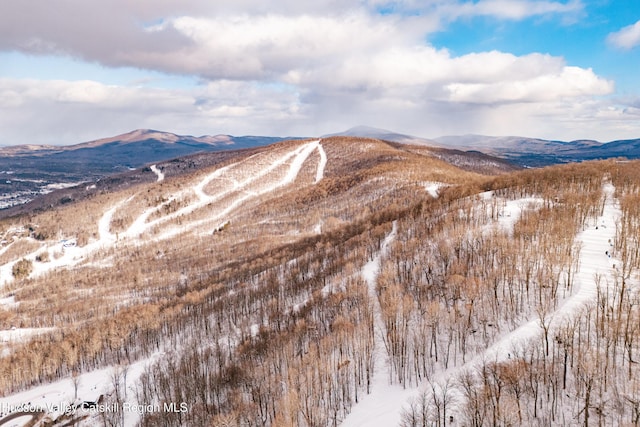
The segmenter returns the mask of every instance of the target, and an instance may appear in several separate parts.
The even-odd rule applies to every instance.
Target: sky
[[[640,0],[241,0],[46,0],[0,0],[0,145],[33,144],[72,144],[145,128],[192,135],[318,136],[364,125],[427,138],[462,134],[512,135],[564,140],[589,139],[607,141],[640,137]]]

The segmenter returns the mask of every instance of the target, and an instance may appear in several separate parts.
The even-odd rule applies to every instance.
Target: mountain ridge
[[[430,139],[398,133],[392,131],[364,126],[358,126],[333,135],[342,135],[375,137],[385,140],[402,143],[426,145],[443,148],[467,151],[479,151],[485,154],[501,158],[524,167],[538,167],[556,164],[620,157],[626,157],[630,159],[640,158],[640,138],[636,139],[616,140],[605,142],[587,139],[581,139],[569,141],[553,140],[516,136],[492,136],[472,134],[442,136]]]
[[[137,129],[123,134],[70,145],[25,145],[0,148],[0,209],[24,203],[61,186],[71,186],[92,181],[155,163],[184,157],[199,153],[260,147],[282,141],[303,139],[299,137],[234,136],[222,134],[197,136],[182,135],[151,129]],[[358,126],[338,133],[322,135],[320,139],[335,137],[368,138],[402,144],[408,147],[421,147],[443,161],[481,173],[497,173],[501,170],[508,170],[511,164],[521,167],[540,167],[555,164],[621,157],[632,159],[640,158],[640,139],[611,141],[606,143],[590,140],[561,141],[509,136],[498,137],[478,135],[448,136],[429,139],[368,126]]]
[[[27,144],[11,146],[0,146],[0,155],[32,155],[41,152],[51,153],[56,152],[72,151],[85,148],[95,148],[114,143],[124,144],[139,143],[151,140],[155,140],[167,144],[196,144],[209,145],[213,147],[225,146],[237,144],[244,145],[249,140],[254,140],[257,146],[262,141],[266,143],[289,139],[299,139],[299,137],[279,137],[244,135],[245,136],[236,136],[225,134],[195,136],[189,135],[181,135],[169,132],[150,129],[135,129],[135,130],[109,137],[101,138],[84,142],[66,145],[47,145]]]

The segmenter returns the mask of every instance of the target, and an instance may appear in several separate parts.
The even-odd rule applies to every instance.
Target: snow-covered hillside
[[[603,162],[526,171],[489,177],[466,173],[421,151],[369,139],[325,138],[276,144],[270,148],[218,156],[204,169],[188,159],[177,165],[155,164],[147,169],[147,182],[97,194],[83,201],[0,223],[0,425],[234,426],[245,425],[345,426],[502,425],[634,425],[639,419],[640,292],[640,223],[638,167],[628,163]]]

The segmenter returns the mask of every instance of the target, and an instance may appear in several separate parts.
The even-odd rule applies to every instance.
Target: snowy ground
[[[617,220],[621,214],[617,202],[613,197],[615,190],[611,184],[607,184],[603,187],[606,200],[603,215],[596,220],[598,225],[585,230],[578,235],[576,240],[581,243],[579,258],[579,270],[575,277],[574,293],[559,305],[557,309],[550,313],[545,321],[549,323],[551,332],[576,315],[590,303],[594,302],[596,298],[596,286],[595,277],[599,274],[602,278],[602,284],[612,283],[616,260],[607,256],[606,252],[611,250],[608,242],[614,240]],[[513,331],[489,348],[483,356],[488,360],[506,360],[511,352],[525,342],[534,339],[542,333],[540,318],[536,317]]]
[[[617,201],[613,196],[616,189],[608,183],[603,187],[606,201],[602,216],[597,219],[598,226],[587,229],[580,233],[576,240],[581,243],[579,271],[575,278],[574,293],[562,302],[547,318],[550,326],[550,334],[566,320],[574,316],[588,304],[595,300],[596,292],[595,275],[601,275],[603,284],[612,283],[616,260],[608,256],[604,253],[611,250],[609,243],[615,236],[616,222],[621,214]],[[380,309],[375,292],[375,283],[380,266],[380,261],[385,251],[383,247],[382,253],[364,267],[362,274],[373,292],[376,331],[376,366],[371,393],[363,397],[341,424],[342,427],[379,427],[398,426],[401,421],[403,410],[408,407],[411,400],[418,398],[428,384],[404,389],[398,385],[388,385],[389,367],[386,353],[379,334],[384,331],[380,314]],[[432,376],[435,384],[442,383],[467,367],[477,366],[486,361],[498,361],[507,360],[512,352],[527,342],[537,339],[542,333],[540,318],[533,318],[511,332],[506,334],[484,352],[479,354],[464,365],[437,372]],[[506,230],[512,229],[513,225],[524,209],[537,206],[541,201],[537,199],[520,199],[506,203],[495,225]],[[451,390],[452,401],[450,414],[455,414],[455,400],[461,401],[455,390]],[[385,248],[395,234],[395,231],[385,241]],[[491,192],[483,196],[485,200],[494,196]]]
[[[10,328],[12,329],[0,331],[0,343],[5,343],[16,342],[35,335],[44,333],[49,332],[54,330],[54,328]]]
[[[299,174],[304,163],[315,149],[319,153],[320,159],[316,168],[315,182],[321,181],[328,160],[319,139],[300,145],[282,154],[261,153],[219,169],[207,175],[191,187],[169,196],[168,201],[148,209],[139,215],[125,231],[116,236],[110,230],[112,218],[117,211],[126,207],[135,196],[121,201],[105,211],[98,223],[99,238],[83,247],[62,247],[61,241],[54,244],[41,244],[39,248],[23,257],[33,262],[34,270],[31,277],[38,276],[55,269],[72,267],[88,259],[90,255],[101,249],[112,247],[116,244],[139,244],[141,236],[153,229],[161,230],[153,239],[167,239],[190,230],[210,224],[212,229],[219,228],[223,224],[228,223],[234,211],[247,202],[274,191],[295,181]],[[189,194],[196,195],[195,199],[173,213],[150,219],[153,214],[161,211],[163,207],[174,200],[179,200]],[[177,218],[186,216],[205,207],[210,210],[207,218],[202,220],[182,221],[180,226],[175,226],[170,223]],[[0,287],[13,281],[12,268],[17,259],[0,266]],[[49,252],[50,262],[35,262],[37,255],[45,251]],[[158,176],[158,181],[164,180],[164,174],[153,164],[150,169]],[[61,255],[56,258],[52,256],[56,252]],[[214,183],[213,190],[207,188]],[[8,246],[0,250],[7,250]]]
[[[402,385],[389,385],[390,368],[383,337],[386,333],[376,292],[376,282],[380,269],[381,260],[397,233],[396,224],[394,223],[393,231],[384,239],[381,252],[364,266],[361,273],[369,288],[369,293],[374,305],[375,347],[374,352],[375,362],[370,394],[362,396],[359,403],[354,406],[350,414],[344,420],[340,426],[347,427],[376,427],[397,426],[401,418],[401,410],[404,403],[415,394],[416,388],[403,389]]]
[[[34,260],[34,277],[57,268],[66,268],[79,264],[100,249],[125,244],[137,244],[142,234],[154,227],[161,226],[180,216],[184,216],[198,209],[218,202],[217,210],[206,219],[183,223],[180,229],[170,227],[160,236],[169,237],[210,222],[216,227],[228,221],[235,209],[241,207],[243,203],[274,191],[295,181],[308,157],[317,149],[320,156],[315,175],[315,183],[322,179],[327,162],[327,156],[319,140],[303,144],[277,156],[256,155],[212,172],[185,191],[196,195],[192,202],[173,213],[157,219],[149,220],[150,216],[162,206],[152,208],[142,213],[125,232],[117,236],[110,231],[112,219],[117,210],[125,207],[135,196],[123,200],[104,212],[98,223],[99,238],[83,247],[73,246],[65,247],[63,252],[61,242],[42,246],[23,258]],[[74,403],[74,385],[70,378],[34,388],[27,391],[0,398],[0,412],[7,413],[3,408],[16,409],[25,404],[42,407],[48,415],[54,418],[60,415],[78,401],[96,401],[100,395],[106,395],[112,392],[114,366],[79,375],[78,398]],[[0,332],[0,343],[27,339],[35,334],[47,332],[43,330],[12,329]],[[135,425],[140,416],[133,393],[130,389],[125,400],[127,406],[124,410],[125,425]],[[161,355],[156,355],[151,358],[134,363],[128,368],[127,385],[134,384],[146,367]],[[78,413],[90,416],[86,420],[79,422],[78,426],[93,426],[101,423],[99,410],[83,411],[77,408]],[[14,261],[0,267],[1,285],[12,281],[11,271]],[[51,261],[45,263],[35,262],[35,256],[45,251],[49,251]],[[13,307],[16,303],[13,297],[0,298],[0,307]],[[32,419],[27,416],[11,420],[9,425],[21,426]],[[151,168],[161,181],[164,177],[154,164]],[[183,194],[173,194],[170,200],[178,198]],[[56,251],[62,254],[57,259],[52,256]],[[223,184],[213,186],[213,192],[208,186],[212,183]]]
[[[544,202],[542,198],[527,197],[515,200],[511,200],[505,201],[503,205],[499,209],[498,218],[497,222],[493,224],[495,226],[510,233],[512,232],[515,224],[520,218],[524,210],[529,209],[539,209]]]
[[[437,182],[427,182],[423,184],[424,187],[426,192],[434,198],[438,198],[439,196],[439,192],[441,188],[447,185],[448,184]]]
[[[318,150],[320,157],[320,161],[318,165],[316,174],[315,183],[316,183],[323,179],[324,175],[324,171],[327,163],[327,156],[325,151],[320,142],[322,141],[318,141]]]
[[[159,170],[156,166],[155,164],[150,166],[150,170],[157,175],[157,182],[159,182],[163,181],[165,177],[164,173]]]
[[[105,396],[110,394],[113,390],[115,371],[124,368],[113,366],[79,375],[77,393],[71,378],[61,380],[8,396],[0,398],[0,413],[5,414],[17,411],[27,406],[30,411],[40,407],[53,420],[68,411],[78,416],[86,415],[89,417],[73,425],[80,427],[90,427],[102,424],[101,417],[103,411],[114,410],[112,405],[99,406],[92,409],[74,408],[76,404],[82,404],[82,402],[97,402],[101,395]],[[143,373],[146,367],[163,355],[159,353],[147,359],[136,362],[127,367],[126,384],[122,375],[119,376],[120,386],[127,391],[123,403],[118,409],[124,416],[125,426],[131,426],[136,424],[140,418],[142,408],[138,407],[133,386]],[[25,425],[14,420],[10,425],[20,426]],[[31,418],[25,418],[21,421],[28,422]],[[2,425],[2,418],[0,418],[0,425]]]

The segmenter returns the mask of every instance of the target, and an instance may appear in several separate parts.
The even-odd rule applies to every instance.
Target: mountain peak
[[[384,135],[396,135],[396,133],[388,130],[362,125],[351,128],[345,131],[331,134],[323,135],[323,137],[337,136],[355,136],[362,137],[379,138]]]

